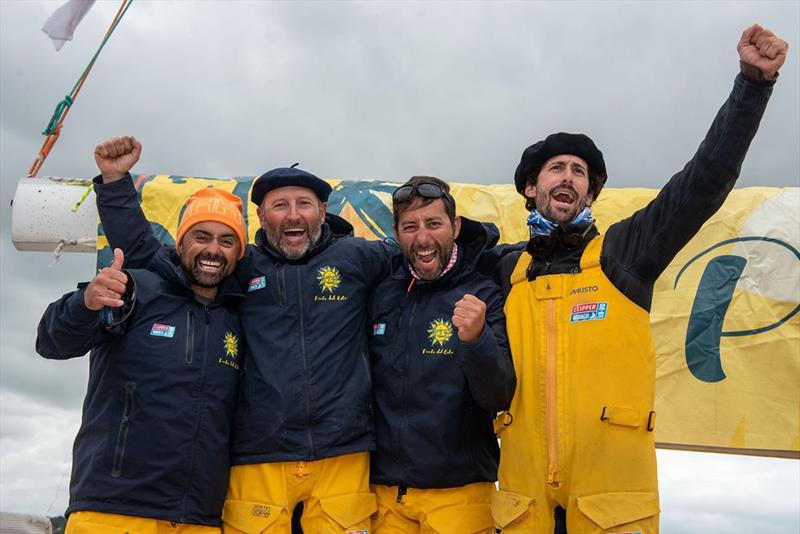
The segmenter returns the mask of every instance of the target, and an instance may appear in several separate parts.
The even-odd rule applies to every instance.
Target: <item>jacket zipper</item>
[[[405,328],[397,334],[397,345],[402,350],[403,358],[402,407],[403,405],[403,422],[400,428],[400,433],[398,437],[398,446],[397,457],[402,460],[405,460],[402,454],[403,448],[403,432],[408,426],[408,412],[409,366],[410,348],[400,344],[409,337],[404,335],[401,332],[410,332],[417,305],[417,296],[410,293],[411,285],[408,292],[406,294],[405,304],[411,299],[411,308],[405,320]],[[407,307],[404,305],[401,314]]]
[[[209,360],[208,347],[208,331],[210,327],[210,313],[208,307],[204,305],[205,324],[203,329],[202,344],[205,356],[202,360],[200,367],[201,374],[199,383],[197,387],[195,422],[189,458],[188,474],[184,491],[183,500],[183,514],[180,519],[180,522],[186,522],[188,502],[189,489],[193,479],[193,469],[203,406],[201,399],[203,399],[202,391],[204,387],[206,368]],[[194,343],[193,338],[195,330],[195,323],[194,316],[190,311],[191,323],[191,332],[192,338],[191,347],[194,351]],[[193,360],[187,358],[189,364]]]
[[[127,382],[125,385],[125,393],[123,413],[121,418],[113,460],[111,475],[113,477],[117,477],[121,476],[122,461],[123,461],[130,421],[130,417],[133,407],[133,397],[136,385],[134,382]]]
[[[187,364],[192,364],[193,360],[194,345],[194,341],[195,319],[193,314],[191,310],[187,310],[187,323],[186,346],[185,360]]]
[[[558,437],[557,412],[557,338],[555,300],[549,299],[545,300],[546,359],[546,434],[548,454],[548,469],[547,482],[557,488],[559,484],[555,479],[558,472],[558,447],[557,443]]]
[[[305,343],[304,322],[303,295],[302,276],[297,275],[298,287],[299,318],[300,336],[300,342],[302,359],[304,372],[305,388],[306,414],[306,423],[307,437],[309,448],[309,456],[312,460],[315,457],[314,450],[313,438],[311,430],[311,415],[310,400],[309,381],[307,355]]]
[[[280,307],[285,307],[286,303],[286,291],[285,284],[284,265],[280,263],[276,268],[276,275],[278,291],[278,302]]]

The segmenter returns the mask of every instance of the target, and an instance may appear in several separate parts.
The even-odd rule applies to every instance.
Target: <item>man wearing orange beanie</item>
[[[187,200],[177,233],[176,247],[163,247],[154,254],[145,269],[123,270],[124,252],[115,248],[113,265],[48,307],[39,325],[36,349],[45,358],[64,359],[81,356],[91,349],[89,381],[81,427],[75,441],[66,533],[75,534],[103,532],[169,532],[173,534],[219,534],[229,474],[229,445],[244,347],[237,306],[244,296],[231,274],[243,255],[246,241],[241,199],[228,192],[211,188],[198,191]],[[106,154],[110,147],[101,143],[97,152]]]

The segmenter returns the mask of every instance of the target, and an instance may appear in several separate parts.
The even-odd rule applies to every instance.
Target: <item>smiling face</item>
[[[195,224],[186,232],[177,248],[181,261],[182,267],[195,291],[204,295],[211,294],[210,298],[215,298],[217,285],[232,272],[235,267],[240,254],[241,245],[237,236],[233,229],[224,224],[217,222],[209,221]],[[212,292],[203,291],[208,289]]]
[[[592,196],[589,190],[590,183],[588,166],[585,160],[575,155],[562,154],[550,158],[542,165],[535,184],[529,182],[524,191],[526,196],[534,200],[538,211],[545,217],[551,221],[560,224],[566,224],[570,222],[587,206],[591,205]]]
[[[294,186],[286,186],[269,191],[262,200],[261,206],[257,210],[261,226],[266,235],[268,242],[288,259],[293,260],[300,258],[319,241],[326,213],[326,203],[322,203],[313,191],[309,188]]]
[[[440,277],[452,254],[454,241],[459,236],[461,221],[459,216],[451,223],[442,199],[438,199],[423,206],[422,199],[418,199],[399,215],[398,221],[395,227],[395,233],[399,244],[409,263],[422,280],[432,280]]]

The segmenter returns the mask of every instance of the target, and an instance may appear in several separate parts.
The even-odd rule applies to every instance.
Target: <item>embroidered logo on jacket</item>
[[[593,285],[589,286],[585,286],[572,289],[569,294],[573,295],[598,291],[599,289],[597,285]]]
[[[238,336],[229,331],[227,331],[224,336],[223,341],[223,345],[225,352],[225,356],[219,358],[218,363],[231,367],[235,369],[239,369],[239,364],[236,360],[239,348],[238,346],[239,342]]]
[[[248,288],[248,292],[251,292],[262,289],[266,287],[266,276],[261,276],[259,277],[255,277],[250,280]]]
[[[374,323],[372,329],[373,336],[384,335],[385,333],[386,328],[386,324],[384,323]]]
[[[153,336],[173,338],[175,333],[176,327],[164,324],[154,323],[151,328],[150,335]]]
[[[427,330],[428,338],[432,348],[422,348],[422,354],[431,355],[452,355],[454,351],[450,348],[445,348],[445,344],[449,342],[453,334],[453,327],[451,322],[447,319],[437,318],[431,322]]]
[[[343,295],[334,295],[335,291],[340,287],[342,280],[339,270],[334,266],[327,265],[321,267],[317,272],[316,279],[320,288],[321,294],[314,297],[314,301],[343,301],[349,298]]]
[[[574,305],[571,310],[570,322],[572,323],[596,320],[602,320],[606,318],[608,303],[604,302],[594,302],[592,303],[587,303]]]

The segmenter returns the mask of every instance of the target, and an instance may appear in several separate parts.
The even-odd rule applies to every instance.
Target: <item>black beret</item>
[[[277,168],[269,171],[260,176],[255,182],[251,191],[251,201],[260,206],[262,200],[265,194],[270,191],[279,188],[289,186],[297,186],[311,189],[322,202],[327,202],[332,189],[328,183],[314,175],[298,168],[293,167],[291,168]]]
[[[591,171],[600,176],[600,182],[594,194],[595,199],[607,180],[606,168],[602,153],[588,136],[581,134],[573,134],[561,132],[549,135],[545,140],[536,143],[526,148],[516,169],[514,178],[517,191],[522,195],[527,183],[527,177],[531,175],[537,175],[543,164],[552,157],[563,154],[575,155],[585,160]]]

